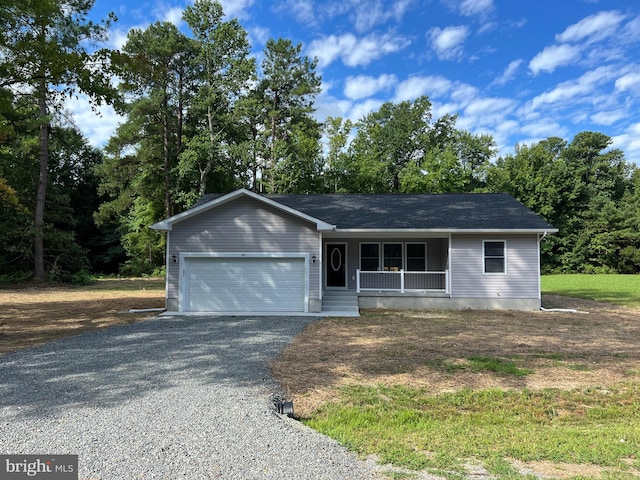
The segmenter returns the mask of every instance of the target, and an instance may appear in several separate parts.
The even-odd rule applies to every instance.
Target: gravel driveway
[[[229,317],[225,318],[163,317],[141,323],[85,334],[0,357],[0,454],[79,454],[79,478],[84,479],[293,479],[346,479],[375,478],[374,468],[358,460],[333,441],[291,419],[275,414],[272,399],[280,392],[267,373],[264,363],[275,355],[314,318],[272,317]]]

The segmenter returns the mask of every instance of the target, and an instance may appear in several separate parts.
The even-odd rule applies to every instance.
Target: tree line
[[[430,99],[425,96],[402,102],[389,102],[356,121],[331,116],[321,124],[313,113],[322,86],[316,60],[303,55],[301,45],[282,38],[268,40],[262,53],[253,55],[247,33],[236,19],[227,20],[220,4],[213,0],[197,0],[182,13],[188,33],[165,21],[131,31],[120,51],[94,47],[105,39],[114,15],[97,24],[87,19],[94,0],[1,0],[0,11],[0,279],[82,281],[91,273],[145,274],[159,271],[164,262],[164,237],[147,226],[190,207],[206,192],[224,193],[242,187],[261,193],[398,193],[507,192],[561,230],[542,243],[543,269],[548,272],[607,272],[638,273],[640,267],[640,176],[636,167],[626,161],[622,151],[611,148],[612,139],[599,132],[581,132],[569,141],[554,137],[529,145],[517,146],[513,154],[499,157],[492,136],[474,134],[456,127],[456,114],[433,118]],[[110,103],[125,119],[103,148],[91,147],[64,108],[64,99],[86,94],[95,105]]]

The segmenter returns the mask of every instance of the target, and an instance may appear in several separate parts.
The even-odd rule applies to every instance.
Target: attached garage
[[[246,253],[244,254],[222,254],[218,255],[184,254],[180,256],[183,267],[183,277],[180,310],[184,312],[308,312],[308,294],[309,282],[306,273],[308,269],[308,254],[275,254],[271,255]]]

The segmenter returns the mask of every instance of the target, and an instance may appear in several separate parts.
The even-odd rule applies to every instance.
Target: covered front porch
[[[449,268],[450,240],[449,236],[424,237],[424,233],[416,236],[383,236],[372,238],[355,237],[351,238],[324,238],[323,243],[323,286],[325,292],[340,291],[349,291],[359,296],[367,296],[384,293],[395,295],[448,297],[450,290]]]

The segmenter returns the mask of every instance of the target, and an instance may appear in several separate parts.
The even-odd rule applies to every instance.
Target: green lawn
[[[569,296],[612,303],[634,308],[640,308],[640,275],[592,274],[562,274],[560,275],[543,275],[541,281],[543,294],[553,294]]]
[[[519,472],[506,460],[535,461],[541,460],[566,464],[587,464],[600,466],[599,478],[616,479],[633,479],[639,466],[638,453],[640,449],[640,383],[631,383],[616,389],[588,389],[569,391],[550,389],[539,391],[467,390],[434,396],[423,390],[399,386],[391,387],[348,386],[342,389],[339,401],[327,404],[306,422],[309,426],[335,439],[362,455],[376,455],[382,464],[388,463],[414,471],[426,470],[449,479],[467,479],[465,464],[471,459],[481,464],[497,478],[513,480],[537,478]],[[569,477],[577,480],[591,477],[580,474]]]

